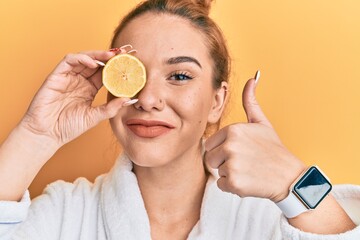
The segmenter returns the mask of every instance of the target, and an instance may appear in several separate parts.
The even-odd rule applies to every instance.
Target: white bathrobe
[[[123,239],[128,240],[139,239],[144,240],[151,239],[149,220],[139,188],[136,177],[132,171],[132,162],[123,154],[108,174],[99,176],[93,184],[82,177],[71,184],[60,180],[51,184],[45,189],[44,194],[31,201],[27,192],[20,202],[12,202],[0,201],[0,239],[29,239],[44,240],[61,239],[68,240]],[[233,194],[222,192],[217,186],[216,181],[218,177],[213,171],[207,183],[202,205],[200,219],[189,234],[188,239],[195,240],[224,240],[228,239],[249,240],[287,239],[296,240],[336,240],[360,240],[360,227],[339,235],[319,235],[307,233],[290,226],[275,204],[268,200],[256,198],[241,198]],[[336,197],[358,225],[360,218],[360,186],[335,186],[332,194]]]

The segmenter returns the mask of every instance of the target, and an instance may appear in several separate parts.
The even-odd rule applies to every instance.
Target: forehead
[[[116,46],[113,47],[119,47],[126,44],[132,44],[137,51],[136,55],[144,61],[149,60],[153,61],[157,59],[167,59],[176,56],[190,56],[195,58],[202,62],[201,64],[210,64],[209,52],[206,46],[205,38],[202,33],[187,20],[180,17],[161,13],[146,13],[132,20],[122,31],[115,42]]]

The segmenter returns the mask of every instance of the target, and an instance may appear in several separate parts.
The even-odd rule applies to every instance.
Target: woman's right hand
[[[60,147],[83,133],[103,120],[114,117],[129,98],[116,98],[101,106],[91,106],[98,91],[102,86],[102,72],[95,60],[106,62],[117,53],[109,51],[92,51],[76,54],[68,54],[47,78],[33,99],[26,113],[21,121],[0,146],[0,200],[16,201],[20,200],[26,190],[42,167]],[[125,53],[125,50],[121,49],[117,52]]]
[[[29,131],[37,136],[46,137],[45,139],[50,139],[55,146],[60,147],[66,143],[74,139],[103,120],[114,117],[126,101],[131,100],[127,98],[116,98],[109,102],[101,106],[93,107],[92,103],[98,91],[102,86],[102,69],[94,60],[105,62],[116,54],[110,51],[93,51],[76,54],[69,54],[61,61],[47,78],[33,99],[28,109],[19,126]]]

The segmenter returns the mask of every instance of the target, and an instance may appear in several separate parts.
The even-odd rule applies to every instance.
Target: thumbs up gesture
[[[206,153],[205,158],[206,163],[212,168],[217,169],[220,177],[217,182],[218,186],[221,190],[239,195],[241,197],[255,197],[266,198],[276,202],[283,200],[288,194],[289,188],[292,183],[306,168],[305,164],[288,151],[281,141],[274,129],[257,102],[255,95],[255,91],[260,74],[257,72],[256,76],[248,81],[245,86],[243,92],[243,106],[247,116],[248,123],[238,123],[227,126],[223,128],[209,138],[205,144]]]

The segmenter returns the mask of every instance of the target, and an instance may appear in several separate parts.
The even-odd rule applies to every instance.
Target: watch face
[[[317,168],[313,166],[306,172],[302,178],[298,181],[294,187],[294,192],[310,207],[308,208],[314,209],[331,190],[332,186],[330,182],[326,178]]]

